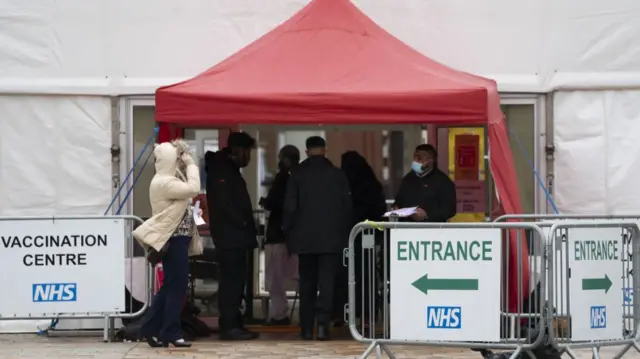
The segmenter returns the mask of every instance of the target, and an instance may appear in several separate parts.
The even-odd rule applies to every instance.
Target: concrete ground
[[[194,343],[193,347],[188,349],[156,349],[148,347],[145,343],[103,343],[96,337],[61,336],[55,337],[38,337],[34,335],[0,335],[0,359],[36,358],[51,359],[140,359],[162,358],[166,359],[181,358],[197,359],[201,358],[214,359],[258,358],[273,359],[344,359],[358,358],[365,348],[362,344],[347,340],[339,340],[328,342],[303,342],[291,336],[264,336],[259,341],[245,342],[220,342],[216,340],[202,340]],[[392,350],[398,359],[420,359],[424,358],[451,359],[481,359],[479,354],[468,350],[451,348],[419,347],[393,347]],[[605,348],[601,350],[601,358],[610,359],[620,348]],[[587,350],[577,350],[581,358],[591,358],[591,352]],[[623,358],[640,359],[640,354],[631,351]]]

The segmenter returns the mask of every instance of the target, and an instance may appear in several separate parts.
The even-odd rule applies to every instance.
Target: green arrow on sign
[[[411,284],[417,289],[426,294],[431,290],[467,291],[475,291],[479,289],[479,283],[478,279],[464,279],[442,278],[438,279],[428,278],[428,273]]]
[[[604,278],[586,278],[582,279],[582,290],[604,290],[606,294],[611,287],[612,283],[609,277],[605,274]]]

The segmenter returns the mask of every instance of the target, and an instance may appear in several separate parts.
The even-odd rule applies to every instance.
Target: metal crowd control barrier
[[[65,319],[104,319],[103,338],[105,342],[110,340],[115,319],[133,319],[143,314],[148,307],[153,296],[153,279],[152,268],[143,256],[145,270],[145,295],[143,307],[136,311],[122,312],[60,312],[30,313],[26,315],[0,315],[0,320],[32,320]],[[133,273],[133,255],[136,242],[132,235],[133,227],[131,222],[144,223],[139,217],[130,215],[121,215],[117,216],[41,216],[19,217],[0,217],[0,233],[3,237],[3,247],[7,247],[8,243],[4,243],[4,239],[15,234],[6,232],[18,231],[25,234],[31,229],[23,227],[24,222],[38,222],[47,221],[53,224],[68,221],[103,221],[124,220],[124,235],[126,243],[123,243],[125,255],[124,259],[129,260],[132,268],[131,273]],[[43,289],[37,294],[35,286],[61,286],[71,284],[67,283],[41,284],[28,283],[34,286],[34,295],[58,294],[60,300],[54,300],[43,298],[42,302],[66,301],[75,303],[77,286],[68,289],[73,292],[73,299],[61,298],[68,293],[62,291],[62,287],[54,289]],[[53,261],[57,258],[38,257],[34,260],[32,256],[30,260]],[[21,226],[5,227],[7,222],[20,222]],[[36,238],[29,237],[32,242],[29,247],[43,247],[35,245]],[[133,308],[133,294],[129,300],[129,308]],[[56,236],[55,230],[51,232],[46,237]],[[118,288],[119,292],[124,296],[124,288]],[[5,296],[9,295],[12,291],[4,290]],[[110,268],[102,268],[105,272],[109,272]],[[69,280],[60,277],[59,281]],[[31,299],[36,303],[36,298]],[[76,262],[81,261],[77,257]],[[7,248],[2,249],[7,252]],[[133,283],[132,277],[130,283]]]
[[[509,256],[503,257],[503,252],[510,253],[512,243],[503,240],[502,230],[529,230],[536,233],[534,246],[542,252],[546,246],[544,232],[534,223],[432,223],[364,222],[356,225],[350,233],[348,257],[349,287],[348,321],[351,334],[358,341],[370,344],[360,358],[365,358],[374,352],[379,359],[384,351],[391,359],[395,357],[389,347],[393,345],[410,345],[456,347],[475,349],[501,348],[514,350],[511,359],[529,352],[541,344],[545,336],[544,295],[546,288],[546,266],[534,261],[529,262],[530,270],[545,273],[542,277],[541,294],[528,303],[522,301],[528,294],[523,293],[523,262],[509,263]],[[509,275],[516,272],[516,289],[510,288]],[[515,242],[517,254],[523,253],[523,240]],[[506,294],[517,293],[517,298],[509,298]]]
[[[566,314],[569,329],[561,333],[555,324],[550,326],[550,337],[553,345],[574,359],[578,357],[572,348],[592,348],[593,358],[599,358],[599,348],[607,346],[626,345],[615,357],[620,358],[632,347],[639,351],[638,342],[639,337],[638,328],[638,301],[634,298],[632,316],[625,310],[626,290],[631,283],[631,288],[637,288],[640,283],[637,272],[640,260],[639,228],[635,221],[608,221],[569,220],[555,222],[550,228],[549,241],[552,247],[549,273],[554,273],[548,282],[548,290],[553,300],[548,302],[548,323],[552,323],[552,313],[556,310]]]
[[[639,268],[640,253],[636,255],[638,244],[637,224],[640,220],[640,215],[556,215],[525,214],[521,215],[507,215],[497,218],[496,222],[519,220],[534,222],[546,231],[551,247],[548,252],[553,270],[549,269],[548,276],[549,289],[547,298],[550,311],[553,308],[554,318],[549,318],[549,326],[553,334],[551,340],[557,348],[568,351],[569,355],[576,357],[571,348],[592,347],[594,357],[598,357],[598,349],[603,346],[626,345],[615,357],[620,358],[632,347],[639,351],[638,342],[640,338],[639,327],[640,311],[637,298],[638,276],[635,272]],[[622,317],[621,336],[609,337],[605,340],[593,337],[587,341],[580,340],[580,333],[576,338],[572,338],[574,326],[571,308],[577,298],[594,298],[593,294],[574,295],[582,288],[574,288],[572,293],[570,278],[579,275],[572,266],[578,265],[578,270],[584,272],[586,268],[580,268],[580,263],[575,260],[578,247],[571,247],[570,241],[582,242],[595,235],[593,230],[599,228],[612,230],[618,234],[620,272],[618,276],[608,276],[585,281],[588,288],[590,282],[603,286],[611,284],[621,278],[620,305],[611,313],[610,309],[611,305],[605,307],[608,312],[607,319],[612,315]],[[568,234],[571,228],[588,229],[587,234],[579,233],[580,238],[569,238]],[[537,257],[539,262],[542,258],[541,254],[530,251],[531,255]],[[594,324],[594,331],[606,330]],[[587,317],[591,318],[591,313],[581,315],[580,319]],[[596,290],[594,289],[582,291],[587,294]],[[609,288],[604,295],[610,297]],[[616,311],[622,307],[621,315]],[[596,238],[592,243],[599,243]],[[609,237],[617,235],[609,233]],[[573,257],[569,254],[573,250]]]

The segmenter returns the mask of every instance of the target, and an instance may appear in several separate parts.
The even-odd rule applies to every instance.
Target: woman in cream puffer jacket
[[[168,346],[170,343],[177,347],[187,347],[191,345],[182,339],[180,316],[183,303],[188,287],[188,256],[202,254],[203,250],[202,240],[198,233],[193,217],[191,199],[200,193],[199,170],[189,154],[188,145],[183,141],[179,140],[156,145],[154,149],[156,173],[150,184],[150,199],[153,216],[137,228],[133,234],[146,250],[159,252],[162,256],[164,278],[163,285],[145,314],[140,334],[146,338],[149,345],[153,347]]]

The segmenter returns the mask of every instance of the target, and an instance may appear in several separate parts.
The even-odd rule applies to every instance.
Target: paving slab
[[[338,340],[326,342],[304,342],[293,338],[271,337],[267,336],[257,341],[245,342],[222,342],[215,340],[201,340],[194,343],[193,347],[185,349],[150,348],[146,343],[104,343],[97,337],[66,336],[44,337],[32,335],[0,335],[0,359],[40,358],[45,359],[169,359],[177,358],[182,359],[227,359],[250,358],[279,359],[357,359],[367,346],[350,340]],[[395,346],[391,348],[398,359],[481,359],[480,354],[466,349],[438,347]],[[619,351],[619,347],[601,349],[601,358],[610,359]],[[591,352],[587,350],[576,350],[581,359],[591,358]],[[624,358],[633,359],[640,359],[640,354],[631,350]]]

